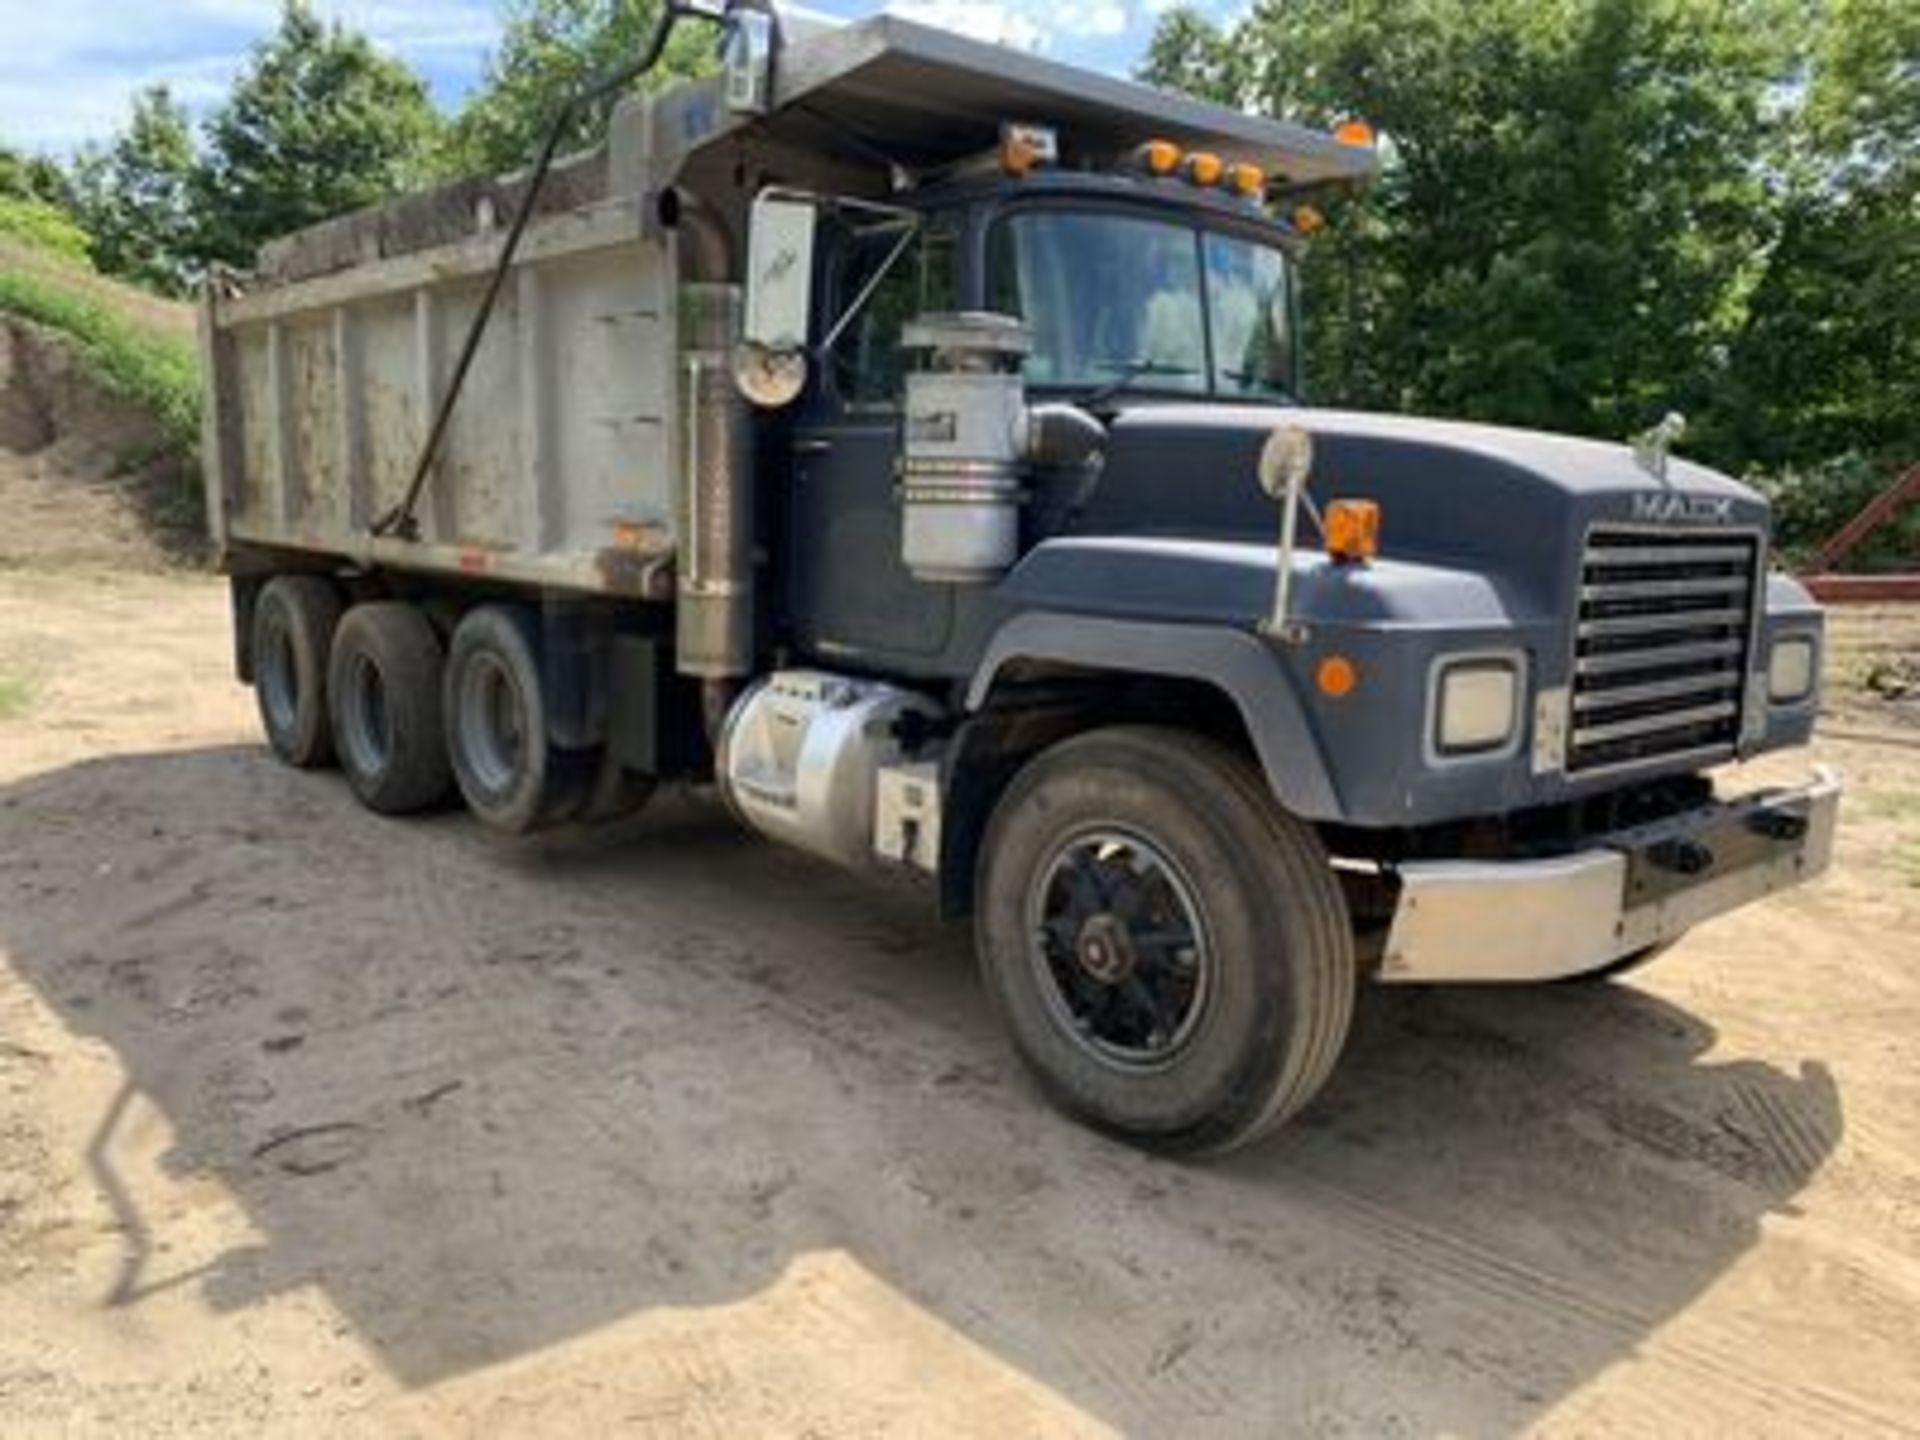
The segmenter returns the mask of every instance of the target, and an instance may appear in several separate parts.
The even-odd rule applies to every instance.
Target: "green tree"
[[[1165,20],[1145,78],[1193,86],[1215,98],[1319,124],[1358,114],[1383,134],[1384,177],[1366,195],[1329,205],[1333,222],[1307,263],[1310,366],[1320,398],[1620,436],[1675,406],[1696,408],[1716,390],[1754,250],[1763,242],[1770,100],[1788,73],[1793,0],[1729,0],[1710,6],[1679,0],[1261,0],[1244,21],[1223,35],[1176,11]]]
[[[1810,50],[1797,109],[1773,171],[1777,222],[1734,343],[1724,400],[1725,426],[1739,453],[1761,467],[1799,472],[1800,484],[1824,476],[1838,492],[1864,461],[1869,475],[1920,461],[1920,9],[1902,0],[1831,0]]]
[[[287,0],[277,32],[253,52],[230,97],[206,125],[206,159],[197,172],[198,252],[203,259],[247,265],[261,241],[380,200],[421,180],[440,125],[423,81],[402,62],[380,54],[364,36],[318,19],[305,0]]]
[[[0,198],[36,201],[69,211],[73,207],[74,195],[71,180],[58,162],[46,156],[24,154],[0,143]]]
[[[1156,85],[1237,105],[1246,100],[1250,79],[1246,53],[1235,48],[1221,29],[1198,10],[1182,4],[1165,12],[1157,24],[1140,67],[1141,76]]]
[[[584,83],[641,52],[661,9],[657,0],[512,0],[500,45],[488,60],[486,75],[450,125],[439,158],[439,169],[452,174],[503,172],[526,164],[539,148],[562,103]],[[713,69],[716,32],[711,26],[689,23],[678,27],[661,62],[646,82],[653,85]],[[562,152],[588,147],[603,137],[611,107],[610,101],[576,116]]]
[[[193,186],[198,162],[188,117],[165,85],[156,85],[135,96],[128,126],[106,149],[84,151],[75,163],[75,210],[91,238],[91,257],[99,269],[163,291],[179,293],[187,286],[197,266]]]

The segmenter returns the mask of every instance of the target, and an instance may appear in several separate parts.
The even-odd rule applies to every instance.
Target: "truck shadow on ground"
[[[862,881],[737,834],[713,806],[673,796],[619,831],[508,843],[455,815],[388,823],[357,811],[336,777],[287,773],[249,747],[91,761],[0,790],[0,950],[68,1027],[112,1046],[129,1087],[100,1120],[88,1161],[118,1214],[125,1252],[108,1306],[190,1283],[225,1310],[317,1285],[395,1376],[421,1386],[583,1335],[650,1309],[748,1302],[809,1253],[843,1251],[918,1309],[1096,1418],[1131,1429],[1272,1427],[1308,1400],[1372,1427],[1513,1429],[1630,1353],[1754,1245],[1762,1216],[1786,1210],[1839,1141],[1843,1117],[1832,1078],[1819,1062],[1714,1061],[1707,1021],[1628,985],[1370,995],[1336,1083],[1304,1120],[1265,1147],[1211,1167],[1176,1166],[1105,1143],[1049,1113],[1017,1068],[974,981],[966,932],[930,919],[921,894]],[[236,1195],[263,1239],[185,1268],[161,1249],[171,1218],[143,1201],[153,1181],[125,1173],[117,1129],[133,1090],[163,1111],[175,1136],[164,1177],[213,1176]]]

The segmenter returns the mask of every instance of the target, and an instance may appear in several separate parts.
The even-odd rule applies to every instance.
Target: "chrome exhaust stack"
[[[679,539],[677,563],[676,662],[680,672],[706,679],[740,678],[752,673],[754,657],[753,556],[753,430],[750,412],[732,379],[731,356],[740,331],[741,287],[728,282],[687,281],[680,288],[681,364],[681,479],[676,527]]]
[[[732,378],[733,359],[741,334],[745,292],[734,276],[734,247],[724,222],[696,198],[671,188],[660,198],[660,220],[677,235],[679,263],[679,483],[675,488],[676,576],[675,599],[675,664],[679,672],[700,679],[707,734],[713,741],[741,683],[754,669],[754,434],[752,414]]]

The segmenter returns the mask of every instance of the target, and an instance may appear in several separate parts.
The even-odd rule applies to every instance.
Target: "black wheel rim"
[[[376,664],[364,653],[352,657],[346,678],[346,694],[341,697],[340,713],[342,746],[353,769],[362,775],[375,776],[384,772],[388,764],[392,741],[384,680]]]
[[[299,702],[298,670],[290,624],[277,609],[267,609],[261,617],[260,645],[256,660],[255,682],[271,726],[276,732],[289,733],[297,726]]]
[[[504,795],[511,791],[525,764],[527,721],[522,695],[503,663],[492,654],[474,654],[461,676],[458,711],[458,734],[470,773],[488,795]]]
[[[1157,1070],[1174,1062],[1191,1042],[1210,999],[1215,969],[1204,914],[1191,881],[1167,852],[1147,836],[1114,826],[1076,832],[1057,843],[1038,869],[1026,903],[1030,953],[1043,999],[1062,1031],[1104,1064],[1129,1070]]]

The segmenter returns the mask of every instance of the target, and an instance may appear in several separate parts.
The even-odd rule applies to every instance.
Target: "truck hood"
[[[1710,469],[1673,456],[1664,481],[1641,467],[1628,446],[1503,427],[1310,408],[1155,404],[1131,408],[1113,420],[1102,482],[1069,532],[1075,536],[1272,545],[1278,530],[1278,508],[1256,485],[1257,456],[1275,425],[1295,424],[1312,433],[1316,459],[1308,488],[1315,501],[1364,497],[1380,504],[1382,558],[1488,577],[1509,613],[1549,617],[1565,609],[1587,530],[1597,524],[1659,529],[1763,530],[1767,505],[1754,491]],[[1302,517],[1301,544],[1321,543],[1311,521]]]

